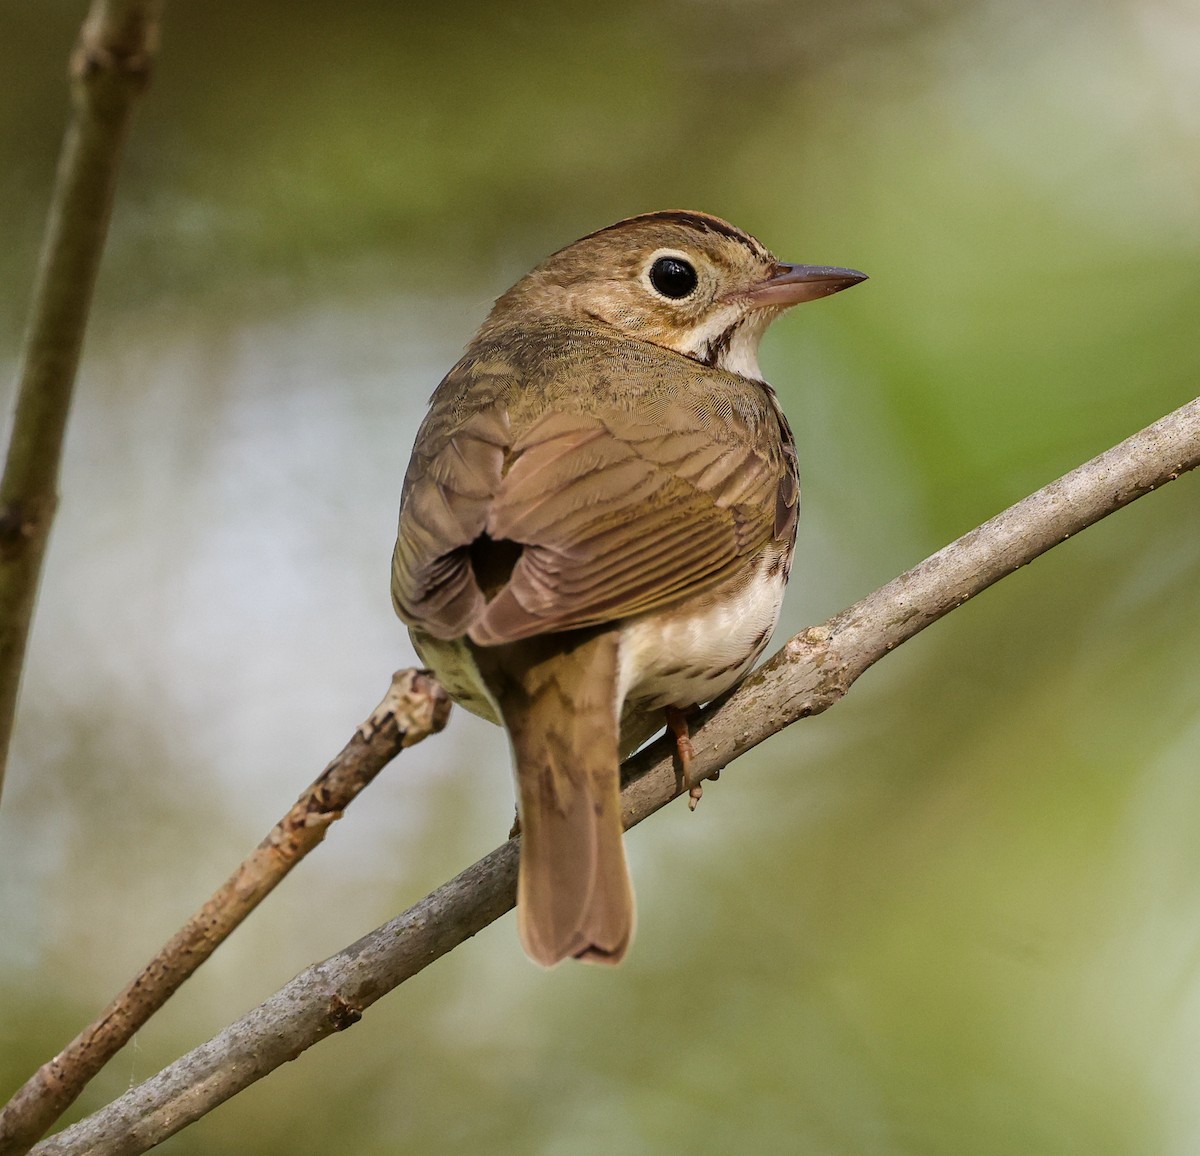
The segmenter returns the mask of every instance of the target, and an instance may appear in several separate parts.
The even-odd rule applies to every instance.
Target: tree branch
[[[106,236],[120,160],[135,102],[146,85],[157,40],[160,0],[94,0],[71,60],[73,112],[63,143],[23,350],[15,411],[0,491],[0,783],[2,787],[23,660],[44,553],[55,508],[63,438],[95,281]]]
[[[794,721],[827,709],[878,659],[980,591],[1101,518],[1200,464],[1200,402],[1199,398],[998,515],[828,621],[802,632],[722,702],[705,710],[693,732],[695,781],[711,776],[747,750]],[[370,1004],[505,913],[514,903],[519,845],[513,839],[425,897],[411,909],[324,961],[305,970],[252,1012],[102,1110],[35,1147],[35,1154],[123,1156],[148,1150],[320,1040],[355,1023]],[[626,763],[625,826],[632,826],[690,788],[675,769],[672,743],[662,738]]]
[[[24,1084],[0,1112],[0,1156],[21,1156],[48,1130],[104,1066],[285,877],[297,863],[323,840],[327,828],[397,753],[445,727],[451,704],[444,690],[425,671],[405,670],[396,673],[384,699],[344,748],[240,866],[105,1009],[98,1018]]]

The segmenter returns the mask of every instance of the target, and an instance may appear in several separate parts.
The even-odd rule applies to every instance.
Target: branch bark
[[[705,710],[693,732],[695,782],[711,776],[741,754],[797,719],[821,712],[840,699],[859,676],[885,654],[979,592],[1096,521],[1200,464],[1200,403],[1197,399],[998,515],[834,617],[799,634],[723,701]],[[391,921],[335,955],[305,970],[252,1012],[108,1106],[32,1149],[36,1154],[122,1156],[148,1150],[320,1040],[355,1023],[369,1005],[513,907],[519,843],[512,839]],[[691,787],[677,772],[671,742],[662,738],[626,763],[625,824],[631,827]]]
[[[87,1028],[35,1073],[0,1111],[0,1156],[22,1156],[48,1130],[104,1066],[285,877],[323,839],[328,827],[397,753],[445,727],[451,704],[444,690],[425,671],[405,670],[396,673],[383,700],[343,749],[240,866]]]
[[[55,508],[63,440],[93,289],[107,233],[118,170],[134,106],[146,85],[157,46],[160,0],[94,0],[71,60],[72,114],[63,144],[23,349],[15,412],[0,490],[0,784],[2,788],[24,655],[44,553]]]

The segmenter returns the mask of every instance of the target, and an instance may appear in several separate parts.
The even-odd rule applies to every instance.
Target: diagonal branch
[[[974,595],[1096,521],[1200,464],[1200,402],[1198,398],[993,518],[833,618],[798,635],[721,703],[707,709],[693,732],[695,779],[703,779],[790,723],[829,708],[878,659]],[[114,1156],[145,1152],[322,1039],[357,1022],[366,1007],[505,913],[514,905],[518,847],[513,839],[431,893],[409,910],[342,951],[304,971],[246,1016],[106,1107],[34,1148],[35,1154]],[[660,739],[626,763],[625,824],[630,827],[689,789],[676,770],[669,741]]]
[[[94,0],[71,61],[73,110],[62,148],[25,339],[12,431],[0,486],[0,783],[2,787],[24,655],[44,553],[55,508],[63,439],[93,290],[107,231],[119,166],[134,106],[148,79],[157,42],[160,0]]]
[[[88,1083],[306,855],[322,841],[329,826],[398,752],[441,730],[449,717],[450,701],[444,690],[427,673],[404,669],[395,674],[385,698],[338,755],[227,880],[86,1029],[28,1079],[0,1112],[0,1156],[17,1156],[28,1151],[74,1101]]]

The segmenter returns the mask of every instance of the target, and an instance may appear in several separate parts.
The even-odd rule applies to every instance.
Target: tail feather
[[[597,634],[536,638],[476,652],[476,658],[501,711],[513,746],[523,841],[518,886],[518,929],[524,949],[533,960],[548,967],[570,957],[616,965],[628,950],[634,931],[634,899],[624,852],[620,797],[617,683],[617,641],[612,633]]]
[[[570,957],[615,964],[623,957],[632,937],[634,918],[633,897],[624,854],[615,750],[612,767],[597,765],[597,755],[575,756],[571,770],[555,761],[549,749],[530,743],[521,749],[520,785],[523,840],[518,887],[518,929],[527,954],[546,967]],[[530,771],[531,763],[542,769]]]

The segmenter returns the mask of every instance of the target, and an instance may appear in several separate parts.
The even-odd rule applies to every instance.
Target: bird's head
[[[674,210],[633,217],[592,233],[550,256],[499,299],[480,334],[546,319],[601,324],[632,338],[667,348],[707,365],[755,379],[760,377],[757,361],[758,341],[772,320],[790,306],[837,292],[866,279],[864,274],[850,269],[782,263],[754,237],[718,218],[697,212]]]

